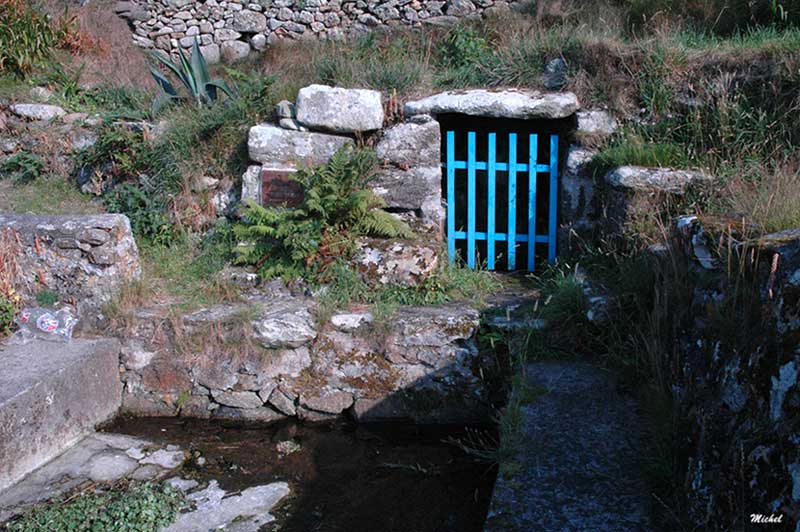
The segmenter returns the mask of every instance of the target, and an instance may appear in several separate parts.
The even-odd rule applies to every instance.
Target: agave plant
[[[180,62],[176,63],[162,55],[153,53],[151,57],[170,71],[180,80],[188,93],[188,96],[180,95],[171,81],[154,65],[149,65],[152,76],[163,91],[153,102],[153,114],[157,113],[163,106],[173,100],[192,99],[199,105],[209,105],[214,103],[218,96],[218,91],[222,91],[230,98],[234,98],[234,93],[224,80],[218,79],[210,79],[207,63],[200,49],[196,37],[192,49],[191,57],[187,58],[182,49],[178,50]]]

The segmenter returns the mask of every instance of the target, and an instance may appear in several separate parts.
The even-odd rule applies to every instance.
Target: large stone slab
[[[637,166],[621,166],[605,174],[606,183],[616,188],[637,192],[661,192],[673,194],[683,194],[691,184],[710,181],[711,177],[706,174],[696,171],[667,168],[652,168]]]
[[[0,214],[0,231],[9,230],[17,235],[20,246],[17,256],[21,274],[16,281],[17,288],[27,300],[33,301],[36,293],[44,286],[56,292],[65,301],[74,299],[80,313],[97,310],[113,296],[123,284],[138,279],[141,273],[138,250],[132,234],[129,220],[126,216],[117,214],[95,215],[24,215]]]
[[[351,138],[319,133],[287,130],[271,124],[261,124],[250,129],[248,143],[249,156],[253,160],[271,167],[284,167],[299,164],[307,164],[314,165],[327,163],[331,156],[338,150],[344,146],[354,144]]]
[[[534,530],[644,531],[653,529],[649,520],[649,489],[641,474],[642,434],[634,402],[617,391],[616,380],[607,370],[583,364],[566,362],[543,362],[528,365],[526,371],[528,386],[542,393],[521,408],[521,422],[514,468],[498,475],[485,528],[485,532],[520,532]]]
[[[311,85],[301,89],[298,94],[296,105],[297,121],[310,128],[342,133],[350,133],[376,130],[382,128],[384,117],[384,112],[380,92],[366,89],[350,89],[320,85]]]
[[[121,386],[118,373],[120,347],[117,340],[73,340],[67,343],[36,341],[23,345],[3,345],[0,351],[0,475],[0,491],[64,451],[101,422],[106,420],[116,412],[120,404]]]
[[[579,108],[577,97],[571,93],[543,93],[538,91],[517,89],[491,90],[477,89],[473,90],[451,91],[436,94],[420,100],[405,103],[405,115],[457,113],[475,116],[522,119],[556,119],[565,118],[575,113]]]

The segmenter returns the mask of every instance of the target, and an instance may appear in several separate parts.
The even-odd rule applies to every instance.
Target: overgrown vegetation
[[[19,274],[18,258],[21,252],[21,247],[16,233],[9,228],[4,231],[0,232],[0,339],[8,335],[11,331],[16,316],[22,308],[22,299],[18,292],[17,282]]]
[[[409,238],[413,235],[406,224],[380,208],[384,203],[367,185],[374,176],[378,161],[374,151],[343,148],[334,155],[328,164],[312,168],[302,169],[291,177],[301,185],[305,195],[302,202],[297,208],[279,207],[263,207],[251,202],[247,207],[244,223],[235,226],[235,234],[244,244],[237,248],[238,262],[255,266],[260,275],[265,279],[281,277],[287,280],[301,278],[314,282],[324,282],[329,278],[332,265],[351,256],[356,249],[355,239],[360,236],[371,236],[391,238]]]
[[[170,487],[145,483],[133,483],[126,485],[120,485],[107,490],[99,489],[83,492],[69,499],[63,500],[54,500],[33,508],[7,526],[8,532],[52,532],[56,531],[85,532],[95,532],[113,530],[117,532],[158,532],[173,522],[183,504],[183,496],[179,491]]]
[[[33,181],[42,174],[45,166],[44,160],[38,155],[24,151],[20,151],[3,159],[0,163],[0,177],[9,177],[14,180],[16,184],[25,184]]]

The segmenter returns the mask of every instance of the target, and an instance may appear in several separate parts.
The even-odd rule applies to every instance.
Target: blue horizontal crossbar
[[[453,234],[455,240],[467,240],[467,233],[464,231],[455,231]],[[475,231],[474,236],[475,240],[487,240],[488,236],[486,232]],[[547,243],[550,241],[548,235],[536,235],[536,243]],[[507,241],[507,233],[494,233],[494,240],[499,241]],[[528,242],[528,235],[524,234],[517,234],[514,239],[518,242]]]
[[[468,168],[468,164],[464,161],[456,160],[449,167],[447,163],[440,164],[444,168],[451,168],[455,170],[464,170]],[[534,166],[537,173],[547,173],[551,171],[550,165],[536,164]],[[495,162],[494,165],[496,171],[503,171],[507,172],[509,169],[509,164],[504,162]],[[529,165],[527,164],[518,163],[512,166],[518,172],[528,172]],[[488,170],[490,165],[486,162],[476,161],[474,168],[477,170]]]

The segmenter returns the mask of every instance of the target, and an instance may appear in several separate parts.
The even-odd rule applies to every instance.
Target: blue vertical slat
[[[446,159],[447,181],[447,222],[448,244],[448,255],[450,262],[455,261],[456,254],[455,223],[455,131],[448,131],[446,135]]]
[[[528,271],[534,271],[535,267],[536,215],[537,197],[536,193],[537,183],[537,177],[538,135],[532,133],[529,137],[529,151],[528,172],[529,176],[528,199],[528,232],[527,255],[527,267]]]
[[[496,173],[496,133],[489,133],[488,138],[488,162],[487,169],[488,173],[487,178],[488,183],[487,200],[488,205],[487,210],[487,269],[491,271],[495,269],[495,232],[496,228],[495,213]]]
[[[548,261],[553,264],[556,259],[557,202],[558,180],[558,135],[551,135],[550,150],[550,168],[549,199],[548,255]]]
[[[509,133],[509,140],[508,184],[508,229],[507,233],[508,255],[508,270],[515,270],[516,224],[516,178],[517,170],[516,149],[517,135],[514,133]]]
[[[468,210],[467,217],[467,262],[469,268],[475,268],[475,239],[476,217],[476,133],[471,131],[468,134],[468,146],[467,169],[468,188],[467,201]]]

